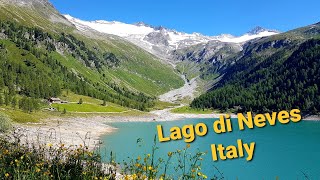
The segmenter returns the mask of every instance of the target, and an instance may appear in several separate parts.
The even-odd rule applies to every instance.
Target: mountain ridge
[[[241,44],[253,39],[278,34],[278,32],[274,31],[270,31],[266,29],[261,30],[255,34],[249,34],[247,33],[242,36],[237,37],[231,35],[209,36],[204,35],[200,33],[195,32],[191,34],[170,29],[161,26],[159,27],[155,27],[150,25],[146,25],[146,23],[128,24],[122,22],[114,21],[111,22],[103,20],[95,21],[86,21],[76,18],[75,18],[70,15],[63,15],[71,22],[80,30],[87,28],[91,28],[103,33],[116,35],[121,37],[160,57],[169,58],[163,54],[170,54],[171,51],[184,48],[203,43],[207,43],[210,41],[217,41],[224,42],[237,43]]]

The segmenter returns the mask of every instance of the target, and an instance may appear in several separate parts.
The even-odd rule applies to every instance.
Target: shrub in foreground
[[[9,116],[3,113],[0,113],[0,134],[1,132],[3,133],[9,131],[12,127],[12,122]]]
[[[172,152],[168,152],[166,156],[158,158],[156,154],[159,148],[156,144],[156,136],[150,154],[145,154],[136,158],[129,158],[129,161],[123,162],[118,171],[121,175],[116,176],[116,169],[117,165],[114,161],[112,152],[110,156],[110,161],[106,164],[102,163],[100,155],[97,151],[91,151],[84,145],[67,147],[63,144],[45,144],[39,145],[32,143],[28,143],[22,144],[16,135],[14,140],[0,137],[0,177],[3,179],[18,180],[23,179],[34,180],[38,179],[45,180],[49,179],[78,180],[83,179],[88,180],[94,179],[113,180],[117,179],[130,180],[152,180],[156,179],[163,180],[179,179],[184,180],[200,180],[207,179],[207,176],[201,172],[202,158],[206,153],[202,152],[190,153],[190,146],[188,143],[185,148]],[[213,177],[212,180],[219,180],[223,179],[222,174],[218,171],[222,177]],[[141,146],[142,141],[141,139],[136,142]]]
[[[129,160],[124,162],[121,167],[122,171],[123,179],[128,180],[152,179],[167,180],[177,179],[180,180],[203,180],[209,178],[201,170],[202,165],[203,157],[207,153],[198,151],[195,153],[191,153],[190,148],[191,144],[187,144],[185,148],[177,150],[173,152],[168,152],[165,157],[157,157],[157,150],[160,148],[156,146],[157,139],[155,135],[153,147],[150,154],[144,154],[143,156],[139,156],[135,158],[129,158]],[[220,180],[224,179],[222,172],[221,174],[217,168],[215,170],[220,174],[211,178],[211,180]],[[137,142],[140,147],[143,143],[142,139],[138,139]]]
[[[20,145],[20,143],[14,142],[10,142],[7,140],[2,138],[0,141],[0,177],[7,179],[26,179],[30,180],[39,179],[43,180],[50,179],[62,179],[66,180],[81,179],[106,179],[111,180],[115,179],[115,172],[112,167],[108,168],[105,168],[103,163],[101,163],[101,159],[99,154],[88,150],[88,148],[83,146],[73,147],[67,147],[63,144],[55,145],[50,144],[44,145],[26,144]]]

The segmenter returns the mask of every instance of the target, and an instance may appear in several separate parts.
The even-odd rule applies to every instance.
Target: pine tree
[[[10,98],[8,93],[5,93],[5,105],[8,106],[9,106],[10,102]]]
[[[0,95],[0,106],[4,105],[3,104],[3,99],[1,93]]]
[[[67,112],[67,111],[64,107],[63,114],[66,114]]]
[[[78,103],[79,104],[83,104],[83,101],[81,97]]]
[[[15,109],[18,102],[17,103],[17,98],[14,96],[12,99],[11,104],[14,109]]]
[[[104,98],[102,106],[106,106],[106,100]]]

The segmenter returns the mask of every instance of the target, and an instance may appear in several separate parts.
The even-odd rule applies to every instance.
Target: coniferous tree
[[[10,98],[9,94],[5,92],[4,95],[5,93],[5,98],[4,96],[5,101],[5,105],[8,106],[9,106],[10,102]]]
[[[3,103],[3,98],[0,92],[0,106],[2,106],[4,102]]]
[[[83,100],[84,99],[80,98],[78,104],[83,104]]]
[[[18,102],[16,97],[14,96],[11,101],[11,104],[14,109],[15,109]]]

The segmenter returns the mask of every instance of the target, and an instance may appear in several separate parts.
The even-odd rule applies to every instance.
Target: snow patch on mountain
[[[270,31],[263,31],[256,34],[253,34],[247,33],[243,35],[238,37],[230,36],[218,36],[220,37],[216,39],[222,42],[239,43],[247,42],[247,41],[258,38],[265,37],[273,35],[278,34],[278,32]]]
[[[211,41],[216,41],[224,43],[231,43],[242,44],[252,39],[264,37],[274,35],[279,33],[279,32],[258,27],[245,34],[241,36],[235,36],[228,34],[224,34],[217,36],[209,36],[203,35],[199,33],[188,33],[180,32],[162,27],[155,27],[141,22],[133,24],[128,24],[116,21],[107,21],[103,20],[91,21],[86,21],[76,18],[75,18],[70,15],[63,15],[81,31],[94,30],[103,33],[120,36],[121,37],[160,57],[164,58],[168,57],[166,55],[175,50],[185,48],[199,44],[207,43]]]

